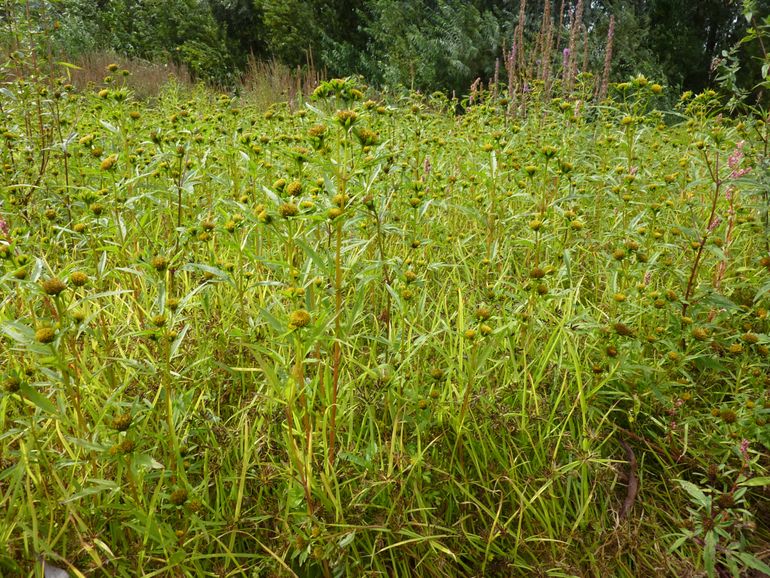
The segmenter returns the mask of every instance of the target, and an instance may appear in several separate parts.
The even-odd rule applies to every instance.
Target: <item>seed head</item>
[[[171,493],[169,499],[172,504],[176,506],[180,506],[184,505],[188,498],[188,493],[186,489],[180,488]]]
[[[488,320],[491,316],[491,311],[486,307],[481,307],[477,308],[476,312],[476,316],[481,320]]]
[[[541,148],[541,154],[547,159],[551,159],[556,156],[558,150],[555,146],[547,145]]]
[[[258,214],[258,218],[261,223],[269,225],[272,222],[273,218],[270,214],[266,209],[262,209]]]
[[[303,309],[299,309],[291,313],[289,320],[289,328],[294,329],[303,328],[309,325],[311,321],[311,316],[307,311]]]
[[[623,323],[614,323],[613,328],[618,335],[625,337],[633,337],[635,333],[633,329]]]
[[[695,340],[700,341],[704,341],[708,339],[709,335],[708,330],[702,327],[695,327],[692,331],[692,335]]]
[[[57,296],[63,292],[66,288],[66,284],[57,278],[53,277],[46,280],[41,283],[41,287],[46,294],[52,296]]]
[[[117,162],[117,155],[110,155],[101,162],[100,168],[105,171],[110,170],[114,167]]]
[[[354,125],[357,120],[357,114],[355,111],[347,110],[342,110],[337,112],[336,117],[337,122],[344,128],[348,129]]]
[[[292,197],[296,197],[301,194],[303,189],[302,184],[298,181],[294,181],[285,186],[285,191],[288,195]]]
[[[750,332],[746,332],[748,333],[743,334],[741,338],[745,343],[750,344],[755,344],[759,341],[759,337],[757,334]]]
[[[298,207],[293,203],[285,203],[279,206],[279,214],[284,218],[289,218],[295,216],[299,213]]]
[[[136,443],[130,439],[124,439],[121,443],[111,448],[110,453],[114,455],[119,454],[126,455],[132,453],[136,447]]]
[[[668,359],[673,362],[677,362],[681,359],[681,355],[677,352],[675,351],[670,351],[667,355]]]
[[[539,219],[534,219],[529,222],[529,228],[534,231],[538,231],[542,228],[543,224],[543,221]]]
[[[348,202],[349,198],[346,194],[338,193],[333,197],[332,201],[336,206],[341,208],[345,206]]]
[[[437,381],[442,380],[445,374],[443,369],[438,367],[435,367],[431,369],[430,374],[433,379]]]
[[[114,417],[111,424],[113,429],[119,432],[123,432],[128,430],[132,422],[132,417],[130,413],[126,413]]]
[[[737,415],[735,411],[727,408],[724,408],[719,411],[719,416],[724,422],[728,424],[734,424],[737,420]]]
[[[310,128],[308,132],[309,136],[314,139],[321,139],[325,136],[326,130],[326,126],[319,124]]]
[[[77,287],[81,287],[85,285],[88,281],[88,275],[81,271],[74,271],[70,276],[70,281],[73,285]]]
[[[40,343],[44,344],[48,344],[54,341],[56,333],[53,327],[45,326],[38,329],[35,333],[35,340]]]
[[[160,272],[164,272],[167,268],[169,263],[167,258],[163,256],[157,256],[153,258],[151,263],[153,268]]]
[[[4,388],[6,392],[11,393],[16,393],[20,389],[21,381],[19,377],[15,375],[11,375],[6,378],[3,383]]]

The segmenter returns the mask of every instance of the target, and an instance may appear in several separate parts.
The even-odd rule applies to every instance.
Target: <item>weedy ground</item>
[[[139,102],[116,79],[89,91],[58,83],[7,82],[2,89],[0,244],[0,567],[4,576],[35,576],[38,555],[75,576],[757,576],[767,569],[770,532],[768,320],[770,301],[766,169],[768,129],[761,119],[721,116],[716,94],[685,95],[676,110],[664,114],[653,107],[662,88],[640,78],[616,86],[606,103],[528,95],[528,105],[481,93],[459,114],[443,97],[414,94],[371,101],[350,81],[329,81],[305,104],[259,110],[247,100],[169,84],[155,101]]]

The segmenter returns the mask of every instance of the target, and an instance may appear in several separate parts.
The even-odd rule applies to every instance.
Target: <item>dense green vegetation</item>
[[[767,0],[726,1],[722,0],[534,0],[515,2],[504,0],[113,0],[5,0],[6,18],[33,16],[56,52],[74,60],[93,52],[110,50],[122,55],[184,64],[196,78],[226,85],[234,84],[251,56],[259,60],[275,59],[289,66],[312,66],[331,75],[361,74],[371,83],[403,86],[430,91],[439,89],[463,95],[475,79],[491,80],[499,66],[504,80],[509,51],[514,47],[531,72],[545,59],[557,67],[576,27],[577,41],[572,47],[579,55],[580,71],[602,72],[611,15],[615,17],[614,81],[642,72],[675,89],[701,91],[713,81],[712,62],[758,22],[746,22],[741,13],[750,4],[755,15],[766,15],[770,10]],[[760,72],[750,68],[741,72],[747,86],[753,86]],[[544,50],[543,34],[550,38],[549,50]]]
[[[647,1],[520,3],[379,0],[104,2],[7,0],[0,21],[0,576],[358,576],[751,577],[770,575],[770,123],[763,99],[770,89],[770,24],[761,3]],[[315,68],[364,74],[319,83]]]
[[[62,80],[7,77],[2,87],[0,234],[0,566],[4,576],[32,576],[37,555],[75,576],[695,576],[769,571],[768,382],[770,275],[767,179],[768,125],[758,117],[728,118],[714,92],[684,95],[670,113],[654,110],[665,88],[640,76],[611,88],[610,99],[593,106],[593,80],[579,75],[571,98],[544,99],[537,82],[526,95],[474,91],[460,116],[446,97],[404,93],[372,101],[352,80],[325,82],[310,101],[260,110],[243,98],[169,84],[155,101],[140,102],[124,87],[120,69],[109,67],[107,84],[82,92]]]

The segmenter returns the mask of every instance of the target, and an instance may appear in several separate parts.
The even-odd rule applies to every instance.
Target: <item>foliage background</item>
[[[464,94],[475,79],[490,80],[519,23],[520,3],[510,0],[230,0],[60,0],[34,3],[33,11],[58,23],[53,40],[58,50],[74,59],[95,51],[107,50],[152,61],[169,60],[185,65],[195,78],[231,86],[246,68],[249,58],[277,61],[290,67],[312,66],[332,76],[360,74],[373,84],[401,85],[422,90],[442,90]],[[588,58],[589,69],[601,69],[610,14],[616,17],[613,81],[641,72],[678,90],[702,91],[713,79],[712,62],[747,32],[741,2],[733,0],[597,0],[585,2],[582,29],[588,44],[580,49]],[[551,0],[550,10],[555,29],[555,49],[549,57],[560,63],[576,1]],[[537,40],[546,0],[529,0],[524,7],[524,36],[530,48]],[[29,2],[6,2],[6,11],[29,9]],[[756,14],[768,14],[768,0],[756,1]]]

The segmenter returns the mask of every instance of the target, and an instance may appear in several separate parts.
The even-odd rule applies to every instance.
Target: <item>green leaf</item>
[[[356,534],[355,530],[344,535],[340,540],[338,544],[339,548],[344,548],[348,546],[354,539]]]
[[[148,454],[141,454],[133,459],[133,463],[137,468],[154,469],[162,469],[165,467]]]
[[[731,311],[738,309],[740,307],[733,302],[733,301],[722,295],[716,293],[712,293],[708,295],[702,300],[706,303]]]
[[[709,504],[709,499],[701,489],[694,484],[690,482],[683,480],[675,480],[700,506],[707,507]]]
[[[74,64],[62,61],[57,61],[56,64],[63,67],[75,70],[82,70],[82,67],[80,67]]]
[[[706,246],[707,251],[713,255],[718,259],[723,261],[727,259],[727,258],[723,250],[715,245],[710,244]]]
[[[685,542],[692,538],[692,534],[688,533],[681,536],[669,547],[668,552],[672,553],[679,549]]]
[[[20,323],[12,321],[6,321],[0,325],[0,331],[16,342],[24,344],[28,344],[34,341],[34,331],[29,327]]]
[[[770,485],[770,476],[763,477],[757,477],[749,479],[739,484],[741,486],[750,487],[754,487],[765,486]]]
[[[770,566],[769,566],[751,554],[746,552],[738,552],[734,555],[747,567],[756,570],[766,575],[770,576]]]
[[[113,481],[100,479],[92,479],[90,481],[91,485],[72,495],[68,499],[62,500],[62,504],[71,502],[106,491],[118,491],[121,487]]]
[[[21,384],[19,388],[20,393],[28,400],[45,412],[52,414],[56,414],[57,412],[55,405],[46,397],[27,384]]]
[[[705,537],[705,542],[703,554],[704,564],[708,578],[715,578],[716,574],[716,552],[717,536],[716,531],[712,530],[707,533]]]

